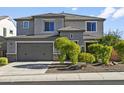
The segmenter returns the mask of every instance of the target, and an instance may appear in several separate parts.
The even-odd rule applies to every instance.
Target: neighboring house
[[[7,16],[0,16],[0,57],[3,56],[5,56],[7,48],[6,50],[6,39],[3,37],[16,36],[16,27],[11,18]]]
[[[15,19],[17,22],[17,35],[19,36],[5,38],[7,39],[7,54],[8,58],[12,61],[29,61],[48,60],[54,60],[58,52],[54,47],[54,41],[57,37],[61,36],[65,36],[79,44],[80,46],[86,50],[88,45],[93,42],[96,42],[96,38],[97,39],[103,36],[103,28],[104,28],[103,24],[105,19],[97,17],[86,16],[73,14],[63,13],[55,14],[57,13],[48,13],[46,14],[36,15],[28,17],[24,17]]]
[[[16,36],[16,27],[12,19],[13,18],[11,18],[8,16],[0,16],[0,36],[1,36],[5,37]]]
[[[7,44],[6,39],[2,36],[0,36],[0,57],[6,56],[7,46],[6,47]]]

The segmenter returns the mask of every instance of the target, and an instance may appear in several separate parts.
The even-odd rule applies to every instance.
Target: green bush
[[[80,46],[74,42],[65,37],[60,37],[56,39],[54,45],[55,43],[55,48],[60,51],[59,59],[61,63],[64,63],[64,60],[65,62],[67,55],[72,63],[73,64],[77,64],[78,60],[78,55],[80,52]]]
[[[54,45],[56,49],[60,51],[59,60],[61,63],[65,63],[64,62],[66,58],[66,50],[68,43],[70,43],[69,39],[65,37],[60,37],[56,39]]]
[[[89,53],[80,53],[78,59],[79,57],[79,62],[82,62],[91,63],[95,62],[95,58],[94,55],[93,55]]]
[[[62,52],[61,53],[58,57],[60,62],[60,63],[64,63],[64,62],[66,59],[66,53]]]
[[[8,64],[8,58],[4,57],[0,57],[0,65],[4,65]]]
[[[119,42],[114,46],[116,47],[114,47],[122,61],[124,62],[124,40],[123,40]]]
[[[70,41],[70,45],[69,43],[67,53],[69,57],[69,58],[72,63],[73,64],[77,64],[78,62],[78,56],[81,50],[79,45],[72,41]]]
[[[112,47],[110,46],[105,46],[101,44],[93,44],[88,47],[91,53],[94,54],[95,57],[97,61],[100,59],[101,59],[104,64],[108,64],[111,57],[112,51]]]
[[[66,37],[58,37],[55,41],[54,45],[56,49],[60,50],[61,51],[62,50],[63,51],[66,46],[67,48],[67,44],[70,43],[69,39]]]

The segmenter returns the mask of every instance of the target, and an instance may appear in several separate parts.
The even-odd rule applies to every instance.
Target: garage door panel
[[[47,60],[52,60],[53,58],[53,44],[51,43],[18,43],[17,48],[17,60],[20,61],[32,61]]]

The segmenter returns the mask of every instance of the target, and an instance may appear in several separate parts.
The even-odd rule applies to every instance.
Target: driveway
[[[2,67],[0,67],[0,76],[16,76],[31,75],[38,75],[43,74],[47,71],[48,67],[48,65],[52,63],[52,61],[41,61],[43,62],[39,61],[37,62],[14,62]]]

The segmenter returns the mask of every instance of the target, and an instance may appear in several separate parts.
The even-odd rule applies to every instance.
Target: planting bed
[[[99,65],[97,63],[91,64],[87,64],[87,66],[82,67],[82,69],[75,70],[69,69],[70,65],[69,63],[65,64],[54,63],[48,66],[49,67],[46,73],[86,73],[101,72],[124,72],[124,64],[120,64],[122,63],[111,66],[109,65],[107,66],[103,64]]]

